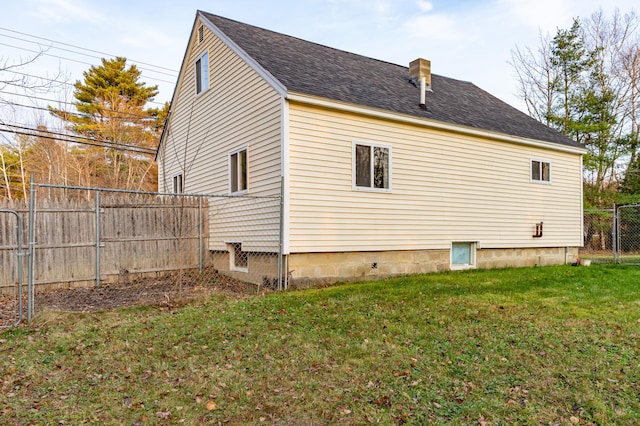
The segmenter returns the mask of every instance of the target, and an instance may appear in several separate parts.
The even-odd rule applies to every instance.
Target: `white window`
[[[174,176],[173,177],[173,193],[182,193],[184,192],[183,181],[183,174],[178,174]]]
[[[227,246],[229,251],[230,259],[230,270],[235,271],[244,272],[248,272],[248,254],[249,253],[242,251],[242,243],[235,242],[233,243],[228,243]]]
[[[244,147],[241,149],[231,152],[229,156],[229,167],[230,189],[230,193],[240,193],[248,191],[248,172],[247,149],[248,148]]]
[[[389,146],[358,142],[354,142],[352,155],[353,159],[353,185],[354,189],[363,189],[389,191],[391,188],[391,147]]]
[[[551,163],[546,161],[535,159],[531,159],[531,182],[551,182]]]
[[[199,94],[208,89],[209,85],[209,69],[208,54],[206,51],[202,56],[197,59],[195,63],[196,87],[196,94]]]
[[[451,269],[454,270],[475,268],[476,262],[476,243],[472,242],[454,242],[451,246]]]

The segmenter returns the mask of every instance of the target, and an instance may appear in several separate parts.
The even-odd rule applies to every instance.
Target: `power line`
[[[57,141],[71,143],[93,146],[105,148],[110,148],[121,151],[129,151],[134,152],[140,154],[146,154],[155,155],[155,151],[149,151],[135,150],[118,147],[107,146],[100,144],[84,141],[80,141],[69,139],[62,137],[56,137],[54,138],[50,138]],[[43,137],[42,135],[26,131],[16,130],[12,130],[4,129],[0,128],[0,133],[9,133],[17,135],[22,135],[36,137]]]
[[[93,55],[59,47],[52,45],[47,47],[46,52],[49,48],[69,52],[73,54],[80,55],[96,59],[102,60],[104,57]],[[20,41],[37,45],[38,47],[42,47],[41,43],[17,37],[9,36],[4,34],[0,34],[0,37],[4,37],[9,38]],[[138,66],[138,69],[165,75],[175,77],[176,73],[175,72],[169,73],[162,71],[158,71]],[[16,48],[20,48],[22,47],[11,46]]]
[[[30,99],[42,100],[43,101],[77,107],[76,103],[71,102],[45,98],[30,95],[4,91],[0,90],[0,94],[14,95],[15,96],[24,97]],[[151,118],[148,116],[124,111],[120,111],[107,108],[102,108],[103,111],[112,112],[133,117],[142,119],[147,118]],[[11,103],[10,101],[6,101],[4,102]]]
[[[64,81],[49,78],[35,75],[12,70],[11,73],[20,75],[32,78],[39,79],[62,85],[70,86],[75,88],[75,84]],[[147,102],[150,103],[164,106],[165,104],[164,102],[152,101]],[[10,82],[2,82],[5,84],[10,84]],[[12,84],[13,86],[18,84]]]
[[[100,133],[110,133],[114,134],[127,133],[136,133],[139,131],[134,128],[123,128],[116,130],[100,130]],[[30,105],[16,103],[14,102],[8,102],[9,105],[38,110],[46,111],[47,112],[52,112],[48,108]],[[76,113],[69,111],[60,111],[65,114],[72,115],[80,117],[90,117],[90,115],[83,113]],[[126,127],[131,127],[130,125]]]
[[[0,129],[0,131],[20,134],[24,134],[29,136],[42,137],[45,135],[52,135],[51,139],[59,140],[74,143],[110,148],[118,150],[150,154],[155,154],[156,150],[152,148],[148,148],[127,144],[119,143],[111,141],[96,139],[78,135],[72,135],[48,130],[44,130],[0,121],[0,125],[10,129]]]
[[[0,30],[6,31],[21,35],[46,41],[79,49],[111,57],[115,57],[119,55],[116,55],[99,51],[78,46],[34,35],[5,28],[1,27],[0,26]],[[132,59],[128,59],[132,62],[166,70],[174,73],[174,75],[179,73],[177,70],[172,69]]]
[[[8,44],[4,43],[0,43],[0,45],[22,50],[40,55],[48,56],[60,59],[78,63],[85,65],[94,66],[94,64],[87,62],[48,53],[42,50],[34,50],[23,47]],[[165,80],[155,77],[147,76],[146,78],[148,79],[171,84],[175,83],[172,81]]]

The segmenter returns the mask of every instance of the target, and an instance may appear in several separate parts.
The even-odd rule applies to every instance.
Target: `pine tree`
[[[117,57],[113,59],[102,59],[101,66],[93,66],[83,73],[84,80],[75,82],[74,89],[75,104],[78,113],[72,113],[50,107],[51,112],[68,123],[68,130],[91,140],[99,146],[84,149],[85,154],[91,161],[99,172],[97,180],[93,180],[94,185],[116,188],[156,190],[157,174],[153,156],[150,152],[156,148],[161,129],[159,119],[166,115],[167,105],[162,109],[144,109],[148,102],[152,101],[158,92],[157,86],[147,87],[145,83],[140,81],[141,73],[135,65],[127,67],[126,58]]]

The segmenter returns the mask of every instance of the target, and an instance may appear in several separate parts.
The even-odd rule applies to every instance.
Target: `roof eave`
[[[353,113],[399,122],[417,125],[428,128],[505,142],[547,149],[581,155],[587,153],[587,148],[565,145],[560,143],[527,138],[455,124],[440,121],[376,108],[339,101],[298,92],[289,91],[286,95],[286,99],[293,102],[329,109]]]
[[[279,93],[280,96],[285,97],[287,93],[287,89],[281,82],[262,66],[252,57],[248,54],[238,45],[219,28],[207,18],[206,14],[199,10],[197,14],[205,26],[212,32],[258,74]]]

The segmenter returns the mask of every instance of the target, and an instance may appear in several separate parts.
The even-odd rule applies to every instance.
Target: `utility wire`
[[[29,127],[10,123],[0,122],[0,126],[3,126],[9,129],[0,129],[0,131],[22,134],[27,134],[30,136],[43,137],[43,135],[52,135],[51,139],[55,139],[73,143],[84,144],[102,147],[106,147],[120,150],[151,154],[155,154],[156,150],[152,148],[148,148],[127,144],[119,143],[111,141],[96,139],[78,135],[73,135],[57,132]]]
[[[46,52],[49,48],[69,52],[73,54],[80,55],[100,60],[104,58],[104,57],[89,54],[75,51],[73,50],[55,46],[56,45],[52,45],[47,47]],[[28,43],[34,44],[41,48],[43,47],[41,43],[17,37],[9,36],[4,34],[0,34],[0,37],[4,37]],[[178,74],[174,72],[170,73],[162,71],[158,71],[151,69],[143,67],[138,67],[138,69],[156,73],[174,77]],[[12,47],[18,48],[22,48],[14,46]]]
[[[23,47],[8,44],[4,43],[0,43],[0,45],[9,47],[41,55],[48,56],[60,59],[74,62],[79,63],[85,65],[94,66],[94,64],[87,62],[75,59],[65,57],[48,53],[42,50],[34,50]],[[147,76],[147,79],[173,84],[176,82],[161,79],[156,77]]]
[[[118,130],[100,130],[101,133],[110,133],[114,134],[125,133],[136,133],[140,131],[133,128],[123,128]],[[11,102],[7,103],[12,106],[15,106],[49,112],[51,111],[47,108]],[[89,117],[91,116],[84,113],[76,113],[68,111],[61,111],[63,113],[80,117]],[[130,125],[125,127],[131,127]]]
[[[113,54],[102,52],[95,50],[82,47],[75,45],[54,40],[18,31],[0,27],[0,31],[1,30],[34,38],[54,43],[71,47],[78,49],[112,57],[119,56]],[[179,71],[172,69],[132,59],[127,59],[132,62],[157,68],[172,72],[174,76],[177,75]]]
[[[155,149],[153,152],[149,151],[136,150],[123,148],[122,147],[106,146],[105,145],[91,142],[74,140],[61,137],[56,137],[54,138],[50,138],[57,141],[78,144],[93,146],[98,147],[116,149],[114,150],[129,152],[129,151],[134,152],[140,154],[146,154],[155,155]],[[35,137],[43,137],[43,135],[26,131],[11,129],[13,130],[4,129],[0,128],[0,133],[9,133],[17,135],[21,135]]]
[[[30,95],[4,91],[0,90],[0,94],[13,95],[30,99],[42,100],[43,101],[60,104],[69,105],[77,107],[76,103],[51,99],[40,97]],[[112,112],[124,115],[142,119],[147,118],[152,118],[148,116],[124,111],[120,111],[107,108],[102,108],[103,111]],[[4,102],[11,103],[10,101],[6,101]]]
[[[49,78],[35,75],[16,71],[11,70],[11,73],[42,80],[52,82],[58,84],[75,87],[75,84],[64,81]],[[165,102],[152,101],[146,101],[149,103],[165,106]],[[14,83],[6,82],[2,83],[5,84],[16,85],[21,87],[23,86]]]

